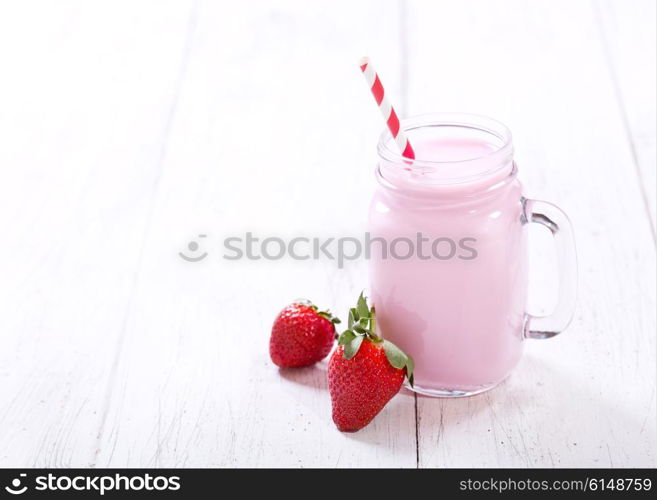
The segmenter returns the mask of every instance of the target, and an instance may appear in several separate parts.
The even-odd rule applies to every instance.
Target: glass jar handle
[[[556,206],[548,202],[528,199],[523,199],[524,217],[524,222],[541,224],[549,229],[553,235],[557,253],[558,273],[558,303],[551,314],[544,316],[534,316],[526,313],[524,338],[541,339],[550,338],[560,333],[568,326],[572,319],[576,304],[577,282],[577,258],[573,232],[571,224],[566,214]]]

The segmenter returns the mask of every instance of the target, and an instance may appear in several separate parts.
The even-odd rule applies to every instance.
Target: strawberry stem
[[[349,309],[348,320],[348,328],[338,338],[338,344],[343,346],[343,357],[346,359],[352,359],[357,353],[365,339],[376,344],[383,343],[384,351],[389,362],[394,368],[401,369],[405,369],[409,382],[413,387],[413,376],[414,362],[411,356],[405,353],[393,343],[382,338],[376,333],[376,317],[374,305],[370,308],[367,303],[367,300],[362,291],[358,298],[356,307]]]

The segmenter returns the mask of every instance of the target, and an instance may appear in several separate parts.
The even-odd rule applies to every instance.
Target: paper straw
[[[406,135],[401,129],[398,117],[394,109],[387,98],[382,84],[368,57],[363,57],[360,62],[360,68],[380,110],[389,130],[399,149],[403,157],[410,159],[414,159],[415,155],[414,151]]]

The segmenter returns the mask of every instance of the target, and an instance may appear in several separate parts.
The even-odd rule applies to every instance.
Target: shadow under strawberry
[[[300,368],[279,368],[279,375],[286,380],[297,384],[322,390],[327,390],[328,386],[325,363],[319,363],[314,365]]]

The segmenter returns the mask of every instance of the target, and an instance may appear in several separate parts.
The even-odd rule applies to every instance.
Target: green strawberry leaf
[[[355,325],[352,330],[357,333],[360,334],[364,334],[368,332],[369,331],[365,328],[364,328],[358,324],[359,325]]]
[[[334,324],[338,324],[342,321],[338,318],[333,316],[329,309],[325,311],[323,311],[317,312],[318,316],[319,316],[328,320]],[[316,312],[317,308],[313,306]]]
[[[393,367],[398,369],[402,369],[406,364],[407,357],[404,352],[391,342],[384,340],[383,343],[384,351],[388,360]]]
[[[409,383],[413,388],[414,380],[413,374],[414,368],[414,362],[413,358],[409,355],[407,355],[406,366],[406,374],[409,381]]]
[[[356,336],[353,331],[349,330],[345,330],[340,336],[338,340],[338,345],[343,345],[347,344],[353,340]]]
[[[405,367],[407,377],[412,388],[414,381],[413,373],[414,369],[414,361],[412,357],[406,354],[394,344],[389,341],[385,340],[383,342],[384,351],[388,360],[393,367],[399,369],[404,369]]]
[[[354,357],[357,353],[364,339],[364,335],[357,335],[348,343],[344,345],[343,357],[348,360]]]
[[[358,314],[356,309],[354,308],[349,308],[348,326],[350,330],[353,326],[358,320]]]
[[[357,302],[357,311],[360,318],[365,318],[369,317],[370,314],[366,299],[363,294],[363,292],[361,292]]]

